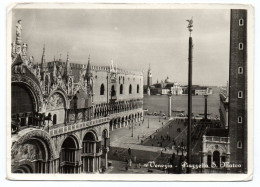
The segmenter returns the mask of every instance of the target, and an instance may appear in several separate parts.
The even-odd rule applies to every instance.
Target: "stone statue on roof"
[[[19,19],[16,25],[16,35],[17,37],[21,37],[22,31],[21,19],[20,21]]]

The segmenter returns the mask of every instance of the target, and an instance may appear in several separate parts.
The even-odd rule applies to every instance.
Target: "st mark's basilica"
[[[117,68],[112,63],[108,66],[96,66],[91,63],[91,59],[87,55],[85,64],[80,64],[72,63],[68,53],[66,60],[56,59],[47,63],[45,56],[45,46],[43,45],[42,59],[38,60],[27,54],[29,45],[22,41],[22,21],[18,20],[16,27],[16,37],[12,45],[11,86],[11,137],[12,141],[11,154],[11,169],[13,173],[94,173],[101,172],[101,168],[107,168],[107,155],[110,145],[109,132],[117,128],[121,128],[130,125],[143,119],[143,73],[130,71]]]

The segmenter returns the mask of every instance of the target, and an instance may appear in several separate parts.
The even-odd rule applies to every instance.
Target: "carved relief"
[[[22,54],[23,56],[27,56],[27,51],[28,45],[24,43],[22,47]]]
[[[46,95],[47,94],[49,93],[50,81],[50,77],[49,73],[47,74],[45,74],[44,81],[44,87],[43,85],[42,89]]]
[[[68,95],[73,95],[74,94],[73,91],[73,80],[71,76],[68,81],[68,86],[67,91],[68,89]]]
[[[44,156],[42,151],[39,146],[31,143],[27,143],[19,146],[19,151],[17,151],[21,154],[20,155],[19,157],[23,159],[29,160],[44,159]]]
[[[210,151],[212,153],[217,150],[218,151],[222,154],[227,152],[226,148],[223,146],[219,144],[207,144],[206,149],[207,147],[207,151]]]
[[[62,94],[56,93],[52,94],[49,98],[48,103],[46,109],[48,110],[52,110],[61,109],[65,108],[65,103],[64,98],[60,95]]]
[[[49,133],[48,135],[45,131],[39,130],[34,130],[25,134],[20,138],[16,141],[12,147],[11,153],[12,159],[19,155],[20,154],[25,158],[29,158],[31,159],[37,156],[41,156],[40,152],[35,152],[30,149],[36,148],[34,146],[34,145],[26,142],[29,141],[33,139],[40,139],[45,143],[46,143],[49,150],[50,159],[54,158],[54,152],[53,147],[54,149],[53,143],[50,138]],[[39,147],[38,148],[39,150]]]

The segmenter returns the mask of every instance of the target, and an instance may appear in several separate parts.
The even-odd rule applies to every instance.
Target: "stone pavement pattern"
[[[150,140],[150,136],[155,135],[161,137],[162,135],[165,136],[168,134],[171,138],[172,141],[173,138],[179,143],[183,137],[185,144],[186,140],[186,128],[183,122],[181,122],[170,120],[160,119],[156,116],[149,116],[149,129],[148,126],[148,116],[144,116],[144,123],[140,122],[134,123],[133,136],[132,138],[132,127],[130,126],[118,129],[116,129],[110,133],[111,147],[128,148],[139,150],[155,152],[159,152],[159,153],[163,150],[164,153],[172,154],[173,152],[177,153],[175,149],[169,149],[165,150],[164,148],[170,145],[171,141],[166,141],[163,147],[158,147],[157,143],[150,143],[154,140]],[[178,133],[176,129],[181,128],[181,132]],[[170,124],[171,128],[168,127]],[[143,140],[143,144],[141,143]],[[158,130],[158,132],[155,131]],[[154,146],[151,145],[154,144]]]

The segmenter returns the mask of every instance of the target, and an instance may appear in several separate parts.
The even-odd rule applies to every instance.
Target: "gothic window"
[[[238,67],[238,74],[243,74],[243,67]]]
[[[243,98],[243,93],[244,92],[240,91],[238,93],[238,98]]]
[[[239,50],[243,50],[243,43],[239,43]]]
[[[242,117],[240,115],[238,118],[238,123],[242,123]]]
[[[121,84],[120,87],[120,94],[123,94],[123,84]]]
[[[244,24],[244,20],[243,19],[239,19],[239,26],[243,26]]]
[[[57,122],[57,115],[55,113],[53,116],[53,124],[54,126]]]
[[[242,143],[243,142],[239,141],[237,143],[237,148],[242,149]]]
[[[111,90],[111,95],[112,97],[116,95],[116,93],[114,85],[112,85]]]
[[[132,85],[130,83],[129,88],[129,94],[132,94]]]
[[[100,95],[104,95],[105,89],[104,84],[101,84],[100,91]]]
[[[78,99],[76,95],[73,97],[73,106],[76,110],[77,106],[77,101]],[[78,91],[78,93],[79,93],[79,92]]]
[[[139,93],[139,84],[137,84],[137,93]]]

